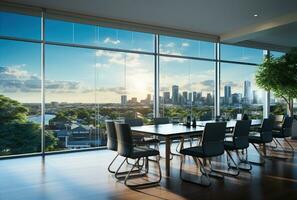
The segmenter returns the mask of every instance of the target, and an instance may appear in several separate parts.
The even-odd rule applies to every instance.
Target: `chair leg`
[[[240,150],[236,150],[236,154],[239,160],[238,167],[241,170],[246,171],[250,171],[252,170],[252,166],[250,162],[248,160],[248,154],[247,149],[245,149],[243,150],[242,151],[242,157],[240,156],[239,151]],[[248,164],[249,166],[248,168],[242,167],[241,164]],[[241,158],[244,157],[246,158]],[[231,167],[233,167],[232,165]],[[245,154],[244,152],[245,151]]]
[[[239,166],[238,165],[234,160],[230,152],[229,151],[225,151],[227,152],[227,161],[229,157],[234,165],[233,167],[230,162],[226,162],[228,163],[229,170],[231,168],[235,168],[236,170],[236,172],[234,173],[227,172],[226,175],[237,176],[240,174]]]
[[[125,175],[130,172],[128,171],[130,170],[126,171],[120,172],[120,170],[125,162],[127,162],[127,159],[129,158],[125,158],[120,165],[116,171],[115,171],[114,175],[116,179],[120,179],[124,177],[122,176]],[[131,171],[134,172],[140,172],[142,170],[143,166],[144,165],[137,165],[138,167],[138,169]]]
[[[250,164],[263,165],[265,164],[265,159],[263,155],[262,155],[260,151],[256,146],[254,143],[250,143],[252,144],[259,155],[260,162],[257,162],[248,160],[248,161]]]
[[[155,162],[160,161],[161,157],[159,154],[157,157],[156,155],[156,160],[152,159],[149,159],[149,161]],[[158,143],[156,144],[155,145],[155,149],[159,151],[160,149],[159,145],[161,144]]]
[[[134,168],[138,165],[139,165],[139,162],[140,158],[138,158],[134,165],[133,165],[131,169],[128,173],[125,178],[124,183],[127,187],[132,187],[130,188],[135,187],[133,188],[138,187],[142,187],[154,185],[159,184],[162,178],[162,177],[161,169],[160,164],[158,160],[157,162],[159,173],[159,179],[157,181],[145,183],[139,184],[130,184],[128,183],[128,179],[132,178],[130,176],[130,175],[133,171]]]
[[[200,171],[203,171],[202,175],[197,177],[199,178],[198,179],[200,178],[200,180],[191,180],[190,178],[187,178],[183,175],[186,175],[186,173],[183,173],[183,165],[185,158],[184,160],[185,156],[183,155],[181,155],[180,170],[180,179],[186,182],[197,184],[202,186],[209,187],[211,184],[211,182],[208,174],[204,167],[204,166],[200,159],[198,157],[197,160],[199,161]],[[207,181],[205,182],[207,183],[203,183],[202,181],[202,177],[205,176]]]
[[[277,141],[276,143],[275,138],[273,138],[273,142],[275,145],[276,146],[272,146],[270,142],[270,146],[269,147],[273,149],[276,149],[278,146]]]
[[[111,171],[111,167],[112,165],[119,155],[118,153],[109,165],[108,168],[108,170],[109,172],[114,174],[116,172],[112,170]]]
[[[289,146],[290,148],[291,149],[287,152],[290,152],[294,154],[295,152],[294,148],[293,147],[290,143],[285,137],[284,140]]]
[[[231,173],[225,170],[221,170],[213,168],[212,163],[211,165],[211,160],[209,159],[210,168],[210,172],[209,175],[217,178],[224,178],[225,175],[230,176],[238,176],[240,172],[239,171],[238,167],[236,168],[236,172],[235,173]],[[235,166],[238,166],[237,165],[234,160],[231,156],[230,154],[230,157],[229,157]],[[227,158],[229,155],[227,151],[227,153]]]

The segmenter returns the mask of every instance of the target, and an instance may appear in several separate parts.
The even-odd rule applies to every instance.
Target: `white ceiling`
[[[261,30],[261,34],[255,38],[255,34],[250,34],[250,30],[257,31],[257,27],[269,24],[273,24],[275,20],[292,13],[293,17],[297,16],[297,0],[8,0],[14,2],[59,10],[94,16],[116,19],[150,25],[172,28],[189,31],[208,34],[225,37],[227,42],[232,42],[229,36],[233,37],[232,33],[238,32],[242,35],[236,35],[236,42],[241,42],[244,40],[251,40],[285,46],[292,46],[297,45],[297,41],[295,35],[297,35],[297,28],[293,29],[286,26],[289,22],[288,17],[284,19],[276,26],[269,27]],[[286,34],[289,31],[294,31],[294,33]],[[258,17],[254,17],[253,14],[258,14]]]

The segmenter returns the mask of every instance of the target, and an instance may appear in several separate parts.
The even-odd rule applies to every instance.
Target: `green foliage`
[[[289,104],[292,99],[297,97],[297,48],[293,48],[292,50],[285,55],[279,58],[270,57],[266,57],[263,63],[260,65],[256,75],[256,82],[258,86],[268,91],[274,92],[275,96],[282,98]]]
[[[275,104],[277,105],[272,106],[271,111],[272,114],[277,115],[282,115],[286,112],[286,108],[283,104],[279,103]]]
[[[13,122],[24,123],[27,119],[28,109],[23,106],[18,102],[2,95],[0,95],[0,124],[10,123]]]
[[[39,124],[29,123],[27,120],[28,109],[20,104],[20,103],[7,97],[0,95],[0,150],[0,155],[21,154],[26,153],[41,152],[41,129]],[[53,132],[45,132],[45,149],[48,150],[53,149],[57,144],[57,140],[54,136]]]

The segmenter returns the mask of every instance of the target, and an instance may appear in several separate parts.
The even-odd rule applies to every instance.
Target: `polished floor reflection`
[[[175,156],[172,161],[171,170],[172,175],[169,179],[164,176],[160,186],[143,189],[135,190],[128,189],[124,184],[115,180],[107,171],[107,167],[115,153],[105,150],[95,151],[54,155],[46,156],[45,160],[40,157],[21,158],[9,160],[0,160],[0,200],[44,200],[52,200],[60,199],[67,200],[86,199],[90,200],[97,199],[168,199],[246,199],[297,199],[297,156],[292,156],[289,154],[267,152],[275,158],[267,159],[265,167],[253,166],[251,173],[244,172],[235,178],[226,176],[224,180],[212,178],[212,186],[208,188],[182,182],[179,178],[179,157]],[[195,164],[188,158],[186,161],[188,165],[188,170],[194,172],[195,168]],[[255,152],[250,147],[250,159],[257,159]],[[297,150],[297,141],[292,141],[292,142]],[[164,158],[161,162],[164,173]],[[154,163],[149,166],[154,170]],[[164,149],[161,149],[161,153],[164,153]]]

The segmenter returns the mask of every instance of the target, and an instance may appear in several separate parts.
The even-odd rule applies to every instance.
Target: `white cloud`
[[[185,42],[184,42],[180,45],[183,47],[188,47],[189,45],[189,43]]]
[[[24,92],[30,93],[35,92],[41,92],[41,77],[33,73],[27,71],[16,65],[9,66],[0,67],[0,91],[7,93]],[[45,80],[45,88],[47,92],[60,93],[74,93],[78,91],[89,90],[84,86],[80,82],[74,81],[65,81],[49,80]]]
[[[166,47],[172,48],[175,47],[175,43],[171,42],[169,43],[168,44],[167,42]]]
[[[105,37],[104,43],[106,44],[110,43],[114,45],[116,45],[120,44],[120,40],[116,39],[117,40],[114,40],[109,37],[107,37],[106,39]]]

